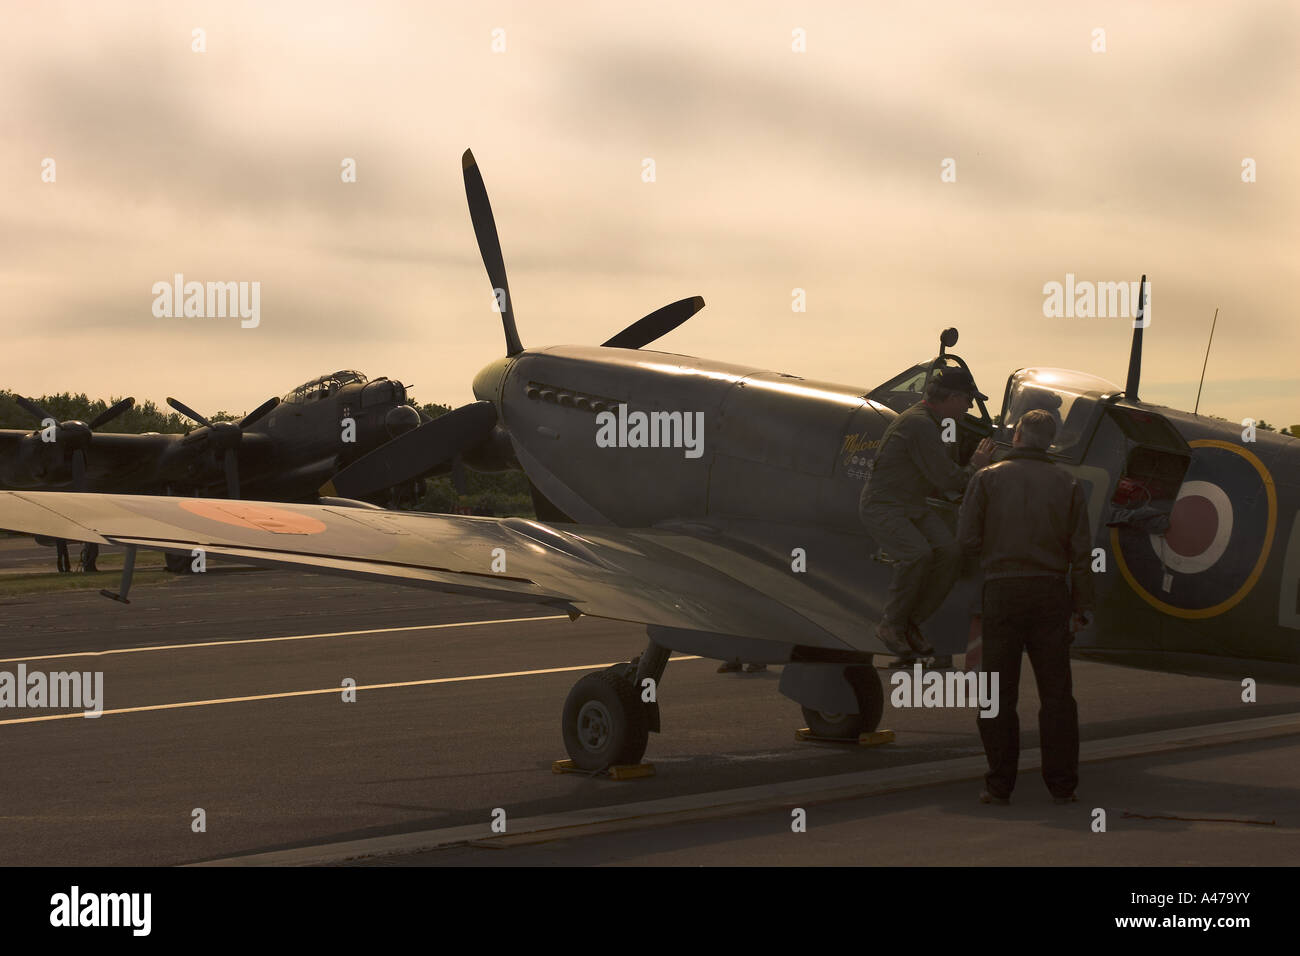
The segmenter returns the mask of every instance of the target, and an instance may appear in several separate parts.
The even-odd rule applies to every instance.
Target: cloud
[[[1142,6],[1116,2],[1075,10],[1036,3],[863,7],[856,3],[705,5],[670,1],[644,9],[597,3],[417,7],[400,4],[51,4],[25,9],[0,39],[0,108],[11,121],[0,147],[0,285],[26,357],[0,371],[13,387],[165,395],[183,381],[196,407],[248,407],[323,369],[354,366],[419,382],[425,399],[463,401],[471,375],[501,347],[466,209],[457,159],[472,144],[492,195],[525,343],[597,342],[669,299],[704,293],[710,308],[664,340],[661,347],[869,386],[932,352],[939,328],[961,326],[963,355],[991,382],[1020,364],[1069,365],[1120,377],[1129,335],[1119,324],[1043,320],[1041,285],[1070,273],[1100,281],[1152,276],[1159,309],[1147,343],[1148,380],[1183,381],[1199,364],[1214,305],[1225,308],[1209,376],[1224,375],[1223,401],[1253,375],[1281,380],[1300,341],[1293,310],[1298,189],[1288,166],[1296,152],[1297,13],[1289,4]],[[179,271],[193,279],[261,280],[265,318],[259,331],[152,320],[150,285]],[[1285,419],[1291,398],[1272,393],[1254,413]],[[1259,183],[1240,183],[1240,159],[1259,159]],[[42,156],[58,159],[58,184],[39,182]],[[808,29],[808,54],[790,53],[791,27]],[[208,53],[189,52],[190,29],[208,28]],[[339,183],[342,157],[358,159],[358,183]],[[939,160],[956,157],[958,182],[939,182]],[[1094,26],[1107,28],[1108,53],[1088,51]],[[492,27],[508,30],[507,53],[490,52]],[[809,312],[790,312],[793,287],[807,290]],[[641,182],[642,158],[657,160],[657,182]]]

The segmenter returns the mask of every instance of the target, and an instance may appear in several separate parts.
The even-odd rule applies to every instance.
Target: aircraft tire
[[[166,570],[171,573],[184,574],[189,573],[191,569],[191,560],[187,555],[179,554],[165,553],[164,556]]]
[[[600,771],[614,765],[639,763],[647,747],[649,730],[646,711],[632,682],[618,674],[605,671],[584,676],[574,685],[565,702],[562,720],[562,732],[566,750],[578,770]]]
[[[845,676],[853,688],[857,699],[859,712],[855,714],[828,714],[803,706],[802,714],[814,736],[849,740],[857,738],[860,734],[874,731],[879,725],[883,712],[884,697],[882,684],[874,667],[854,666],[845,668]]]

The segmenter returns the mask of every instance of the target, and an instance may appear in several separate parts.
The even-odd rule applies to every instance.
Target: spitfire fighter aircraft
[[[659,702],[643,702],[646,681],[661,683],[670,652],[784,665],[780,685],[820,736],[851,738],[879,724],[884,694],[872,658],[885,652],[874,635],[890,574],[859,521],[858,504],[869,460],[896,411],[867,389],[643,348],[698,310],[701,299],[685,299],[641,320],[601,346],[524,347],[518,335],[497,233],[478,167],[467,150],[463,170],[474,230],[502,313],[507,353],[481,370],[472,383],[476,401],[398,438],[343,469],[333,484],[342,495],[364,494],[377,483],[413,476],[458,454],[472,467],[520,467],[530,480],[540,521],[391,512],[361,504],[284,505],[188,498],[0,492],[0,528],[104,542],[189,553],[193,547],[237,559],[546,605],[566,612],[645,624],[649,642],[639,657],[577,681],[562,709],[565,748],[580,769],[639,761],[660,721]],[[1128,388],[1076,372],[1031,367],[1012,372],[1005,386],[1001,430],[983,409],[961,422],[956,455],[964,460],[982,435],[1002,441],[1025,409],[1052,408],[1063,426],[1051,454],[1085,484],[1097,552],[1098,605],[1095,622],[1073,645],[1081,656],[1160,670],[1300,681],[1300,532],[1297,445],[1263,432],[1249,445],[1236,427],[1141,403],[1133,363]],[[933,621],[932,641],[941,655],[964,649],[972,610],[970,586],[956,590]],[[919,392],[931,362],[881,386],[881,398]],[[123,600],[130,582],[129,560],[119,595]]]

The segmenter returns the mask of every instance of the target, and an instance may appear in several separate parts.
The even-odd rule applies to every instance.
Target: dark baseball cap
[[[932,380],[944,388],[957,392],[963,392],[983,401],[988,401],[988,396],[978,391],[973,378],[967,370],[957,366],[946,366],[935,370]]]

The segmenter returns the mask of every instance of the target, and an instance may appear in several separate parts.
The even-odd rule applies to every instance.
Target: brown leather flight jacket
[[[1090,609],[1094,601],[1091,574],[1091,537],[1085,496],[1076,479],[1053,462],[1044,451],[1018,447],[1004,460],[975,473],[966,491],[959,518],[958,537],[965,554],[978,555],[985,579],[1068,574],[1075,610]]]

